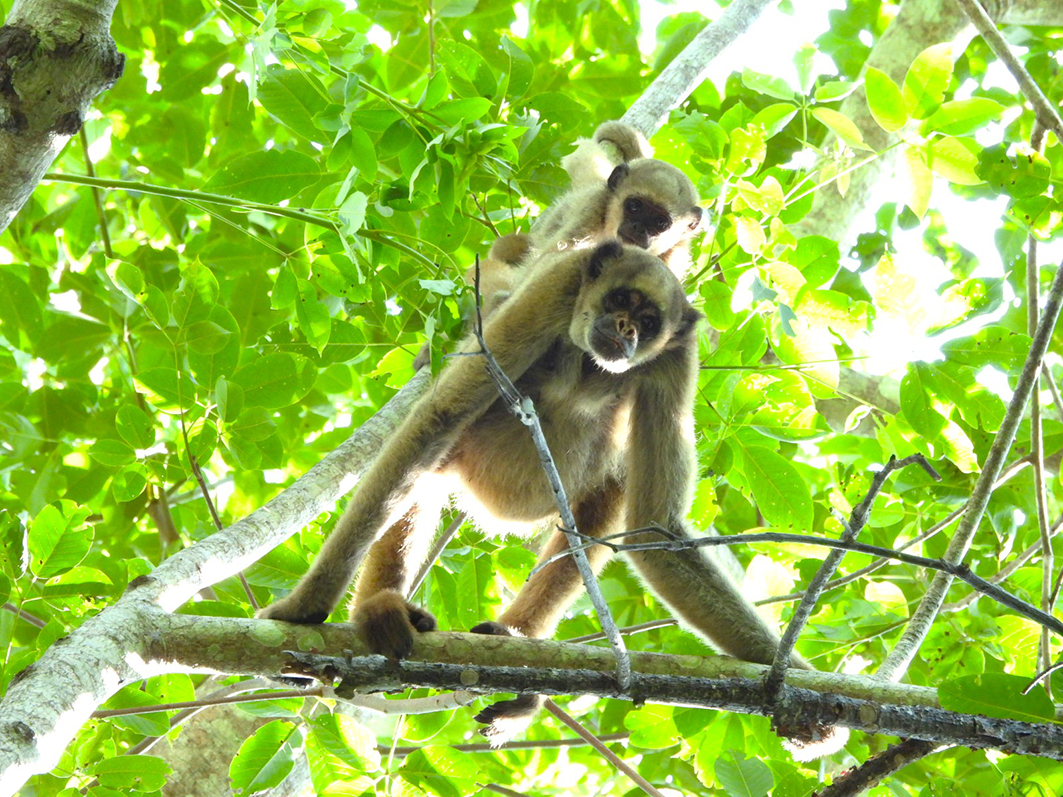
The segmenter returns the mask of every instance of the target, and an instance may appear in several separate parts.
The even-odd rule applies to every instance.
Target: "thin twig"
[[[591,733],[580,723],[557,705],[554,701],[547,699],[544,704],[547,711],[576,733],[597,751],[604,758],[629,778],[643,791],[652,797],[665,797],[662,793],[629,765],[612,751],[599,739]]]
[[[556,739],[512,741],[499,746],[494,746],[488,742],[459,744],[449,745],[453,749],[468,753],[496,753],[511,750],[525,750],[552,749],[587,746],[589,742],[581,737]],[[423,745],[405,746],[392,747],[378,744],[377,750],[382,753],[393,749],[395,757],[401,757],[415,753],[423,749]],[[630,735],[627,731],[609,734],[603,734],[597,737],[601,742],[608,743],[626,741]]]
[[[108,260],[114,260],[114,255],[112,248],[101,196],[99,188],[92,186],[91,191],[100,228],[104,254]],[[89,177],[95,177],[94,167],[90,156],[89,145],[85,125],[82,125],[79,130],[80,140],[86,165],[86,172]]]
[[[407,592],[407,598],[413,595],[420,587],[438,558],[465,521],[467,515],[463,512],[458,512],[447,527],[436,538],[431,549],[422,563]]]
[[[631,677],[631,664],[625,645],[598,584],[584,549],[579,543],[575,518],[533,404],[530,398],[521,394],[497,363],[488,349],[484,338],[481,305],[479,256],[475,264],[476,321],[475,330],[487,371],[509,409],[529,429],[542,466],[553,491],[562,522],[562,527],[568,539],[571,554],[584,583],[601,625],[616,656],[618,681],[622,689],[628,689]]]
[[[180,426],[192,473],[199,487],[217,531],[223,530],[224,526],[209,491],[207,484],[197,457],[191,452],[183,412],[180,417]],[[253,610],[257,611],[260,607],[246,578],[241,570],[237,575]]]
[[[33,614],[9,602],[3,604],[3,609],[16,615],[16,618],[21,619],[30,624],[40,629],[46,628],[47,622]]]
[[[870,758],[859,766],[849,770],[836,777],[831,784],[820,789],[817,793],[819,797],[854,797],[875,786],[885,778],[906,766],[928,756],[940,747],[939,743],[913,739],[905,739]]]
[[[1054,132],[1059,140],[1063,143],[1063,123],[1054,105],[1043,93],[1032,77],[1013,53],[994,23],[977,0],[956,0],[957,4],[967,16],[990,48],[1017,81],[1021,91],[1033,108],[1037,118],[1045,127]]]
[[[988,579],[992,584],[999,584],[1005,580],[1042,550],[1042,541],[1038,540]],[[967,608],[983,594],[978,592],[973,592],[960,599],[944,604],[941,609],[942,614],[958,611]],[[1056,536],[1063,527],[1063,516],[1052,526],[1051,533],[1052,537]],[[1056,591],[1051,594],[1053,604],[1056,598]]]
[[[826,556],[809,584],[802,599],[794,611],[790,621],[782,636],[770,670],[765,682],[766,693],[770,702],[776,704],[784,685],[784,679],[796,641],[811,615],[825,587],[839,565],[846,552],[842,549],[834,549]],[[918,463],[936,480],[940,481],[940,476],[930,465],[922,455],[917,453],[900,460],[892,456],[883,468],[875,474],[865,498],[851,511],[848,523],[843,519],[842,541],[849,542],[856,540],[866,524],[875,499],[881,490],[890,474],[911,464]]]
[[[931,538],[961,517],[969,503],[965,501],[962,505],[940,521],[898,547],[897,551],[903,551],[920,544]],[[855,581],[889,564],[891,560],[887,558],[878,558],[870,564],[851,573],[833,580],[826,585],[824,592],[839,588]],[[1027,455],[1017,460],[1007,467],[993,485],[994,490],[1003,485],[1030,464],[1031,458]],[[754,602],[758,606],[791,601],[800,599],[806,593],[802,590],[787,594],[764,599]]]
[[[679,622],[673,618],[663,618],[630,626],[622,627],[619,630],[622,635],[628,635],[656,629],[674,626]],[[564,642],[575,643],[586,643],[601,640],[607,638],[603,632],[594,632],[594,633],[572,638],[565,639]]]
[[[953,565],[959,565],[969,549],[989,501],[993,485],[999,476],[1043,364],[1063,300],[1063,267],[1059,267],[1056,272],[1026,360],[998,432],[991,446],[972,492],[968,507],[943,559]],[[947,571],[936,575],[912,617],[906,630],[877,673],[880,678],[894,681],[902,676],[931,627],[952,582],[952,574]]]
[[[1052,589],[1054,560],[1044,475],[1043,427],[1038,387],[1036,383],[1030,397],[1031,429],[1031,454],[1034,473],[1034,495],[1042,554],[1041,608],[1049,614],[1052,610]],[[1031,336],[1035,333],[1039,317],[1039,272],[1036,239],[1032,232],[1028,235],[1026,279],[1027,321],[1028,332]],[[1051,665],[1050,637],[1047,629],[1042,628],[1038,645],[1038,667],[1043,670]],[[1031,147],[1037,152],[1044,152],[1045,127],[1035,118],[1031,139]],[[1051,698],[1051,683],[1045,680],[1045,688]]]
[[[659,532],[658,528],[649,528],[614,535],[601,539],[589,538],[579,547],[586,548],[596,544],[607,544],[612,550],[624,552],[658,550],[677,551],[689,548],[768,542],[813,545],[878,556],[936,571],[961,580],[975,589],[1025,617],[1063,636],[1063,622],[985,579],[974,574],[966,564],[914,555],[895,550],[854,541],[782,532],[762,532],[723,536],[708,536],[691,539],[636,543],[611,543],[610,540],[639,532]],[[539,569],[559,558],[569,555],[567,551],[538,564]]]
[[[1041,379],[1046,383],[1053,398],[1053,402],[1058,416],[1061,423],[1063,423],[1063,398],[1055,379],[1050,370],[1047,367],[1042,370]]]

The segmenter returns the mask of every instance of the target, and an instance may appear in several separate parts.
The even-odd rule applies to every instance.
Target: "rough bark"
[[[0,232],[6,229],[70,137],[79,131],[92,100],[111,86],[122,74],[124,61],[109,32],[110,21],[118,0],[16,0],[0,33],[0,176]]]

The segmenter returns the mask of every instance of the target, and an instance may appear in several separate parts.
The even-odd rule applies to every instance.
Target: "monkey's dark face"
[[[676,336],[690,329],[699,316],[689,305],[678,280],[659,259],[639,249],[613,241],[601,245],[585,255],[585,279],[577,300],[570,331],[572,341],[591,356],[602,369],[615,373],[621,373],[641,363],[649,361],[665,350]]]
[[[662,326],[661,311],[647,295],[635,288],[623,286],[612,289],[604,295],[598,315],[594,319],[590,329],[589,342],[594,358],[607,370],[620,372],[633,365],[641,347],[643,351],[661,331]]]
[[[653,241],[672,227],[672,218],[666,209],[647,197],[629,196],[622,203],[622,218],[617,232],[620,239],[629,244],[645,249],[650,249]]]
[[[694,187],[681,171],[660,161],[641,159],[617,166],[606,183],[613,197],[607,212],[605,228],[624,242],[659,256],[687,242],[699,229],[702,213]]]

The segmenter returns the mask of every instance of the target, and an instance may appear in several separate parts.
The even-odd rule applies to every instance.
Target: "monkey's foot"
[[[329,609],[301,606],[287,597],[260,609],[256,613],[256,618],[279,620],[301,624],[319,624],[324,622],[330,613]]]
[[[485,737],[493,747],[498,747],[511,740],[527,728],[541,708],[546,698],[537,694],[520,694],[515,699],[496,702],[486,707],[475,716],[474,720],[487,725],[478,732]],[[472,633],[503,636],[515,636],[519,635],[501,622],[487,621],[477,625],[471,629]]]
[[[528,727],[545,702],[545,697],[537,694],[520,694],[515,699],[500,701],[487,706],[474,717],[475,721],[484,723],[486,727],[479,729],[479,733],[486,738],[492,747],[498,747],[510,741]]]
[[[405,600],[403,594],[387,589],[355,605],[351,613],[351,621],[357,625],[359,634],[371,650],[392,659],[406,658],[412,650],[415,633],[434,631],[437,626],[434,616],[425,610]]]
[[[849,739],[849,729],[840,726],[815,725],[803,727],[799,729],[789,728],[785,729],[787,736],[782,739],[783,746],[791,755],[795,761],[806,762],[825,756],[831,755],[842,749]]]

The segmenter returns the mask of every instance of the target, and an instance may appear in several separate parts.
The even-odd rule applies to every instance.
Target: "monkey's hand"
[[[328,609],[307,605],[301,601],[294,600],[291,595],[256,611],[256,618],[278,620],[301,624],[319,624],[324,622],[330,613]]]
[[[479,733],[487,739],[492,747],[499,747],[512,739],[527,728],[546,700],[543,696],[536,694],[521,694],[513,699],[496,702],[488,706],[473,717],[476,722],[484,723],[486,727],[480,729]],[[506,626],[500,623],[488,621],[471,628],[472,633],[506,636],[514,635]]]
[[[437,626],[434,616],[425,610],[407,601],[401,593],[391,590],[384,590],[357,604],[351,612],[351,621],[357,625],[359,634],[370,650],[393,659],[406,658],[411,652],[415,634],[435,630]]]

